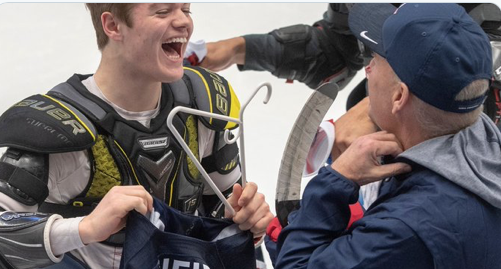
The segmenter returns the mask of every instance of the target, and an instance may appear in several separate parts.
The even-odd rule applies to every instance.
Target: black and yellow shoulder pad
[[[184,67],[185,73],[185,77],[189,78],[193,90],[194,104],[197,109],[238,119],[240,110],[240,103],[230,83],[223,77],[209,70],[199,67]],[[238,126],[236,123],[210,118],[201,117],[203,123],[209,128],[217,131],[221,131],[225,129],[232,129]]]
[[[75,151],[81,150],[89,148],[94,144],[97,134],[95,127],[82,113],[69,104],[46,95],[34,95],[19,102],[11,107],[4,113],[0,117],[0,147],[13,147],[39,153],[55,153]]]

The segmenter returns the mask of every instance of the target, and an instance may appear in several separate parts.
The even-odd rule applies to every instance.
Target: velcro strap
[[[206,169],[207,173],[209,173],[217,171],[221,173],[229,173],[227,172],[223,172],[222,168],[223,168],[235,158],[238,154],[238,147],[235,142],[232,144],[228,144],[224,146],[219,150],[211,155],[207,157],[202,159],[202,166]]]
[[[38,210],[40,212],[58,214],[66,218],[85,216],[90,214],[98,204],[101,198],[84,197],[80,197],[69,201],[69,203],[65,205],[45,202],[41,204]]]
[[[43,202],[48,195],[48,189],[47,185],[38,178],[30,173],[23,169],[7,163],[0,162],[0,178],[6,182],[11,186],[19,190],[35,200],[39,204]]]
[[[304,60],[306,53],[306,44],[311,39],[310,26],[306,25],[293,25],[291,26],[285,27],[272,31],[270,34],[276,38],[279,42],[283,44],[282,62],[277,69],[292,70],[304,70]],[[281,78],[295,79],[295,72],[285,72],[277,70],[276,75]]]

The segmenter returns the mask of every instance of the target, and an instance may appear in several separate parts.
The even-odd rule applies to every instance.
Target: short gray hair
[[[472,111],[467,113],[456,113],[444,111],[426,103],[411,93],[414,110],[415,120],[419,125],[427,139],[428,139],[448,134],[453,134],[473,124],[479,117],[483,110],[483,105]],[[460,101],[473,99],[485,94],[489,86],[489,81],[485,79],[480,79],[474,81],[461,90],[458,94],[455,99]]]

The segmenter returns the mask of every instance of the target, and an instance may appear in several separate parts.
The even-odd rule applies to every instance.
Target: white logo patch
[[[369,37],[367,35],[368,31],[362,31],[360,34],[361,37],[375,44],[379,44],[378,43]]]
[[[162,148],[167,148],[169,144],[169,140],[168,137],[162,137],[160,138],[146,139],[138,140],[139,143],[144,150],[148,150]]]
[[[164,258],[162,262],[162,269],[211,269],[207,265],[196,262],[182,261],[174,259],[172,261],[168,258]]]

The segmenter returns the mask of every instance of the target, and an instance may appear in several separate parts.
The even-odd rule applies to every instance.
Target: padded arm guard
[[[48,154],[83,150],[91,147],[95,143],[96,131],[92,123],[81,113],[69,104],[46,95],[35,95],[25,99],[9,108],[0,118],[0,147],[10,147],[0,159],[0,191],[19,202],[31,206],[42,203],[48,195]]]
[[[55,257],[50,249],[49,234],[50,228],[54,220],[61,218],[59,215],[49,215],[38,213],[24,213],[4,212],[0,214],[0,264],[2,268],[15,268],[17,269],[45,267],[61,261],[62,257]]]
[[[5,112],[0,118],[0,147],[11,147],[39,153],[52,153],[76,151],[89,148],[95,143],[96,131],[92,123],[81,113],[70,105],[46,95],[34,95],[14,105]]]
[[[45,200],[48,195],[48,189],[47,185],[48,181],[48,155],[28,152],[26,151],[9,148],[0,159],[0,192],[25,205],[32,206],[36,204],[40,205]]]
[[[315,89],[323,83],[334,79],[343,69],[347,68],[352,76],[362,67],[363,62],[359,55],[358,44],[356,38],[342,25],[347,25],[347,8],[335,8],[345,6],[342,4],[331,4],[323,19],[312,26],[302,25],[295,25],[274,30],[270,33],[282,47],[282,54],[279,62],[272,74],[280,78],[285,78],[289,80],[297,80],[306,84],[311,88]]]

